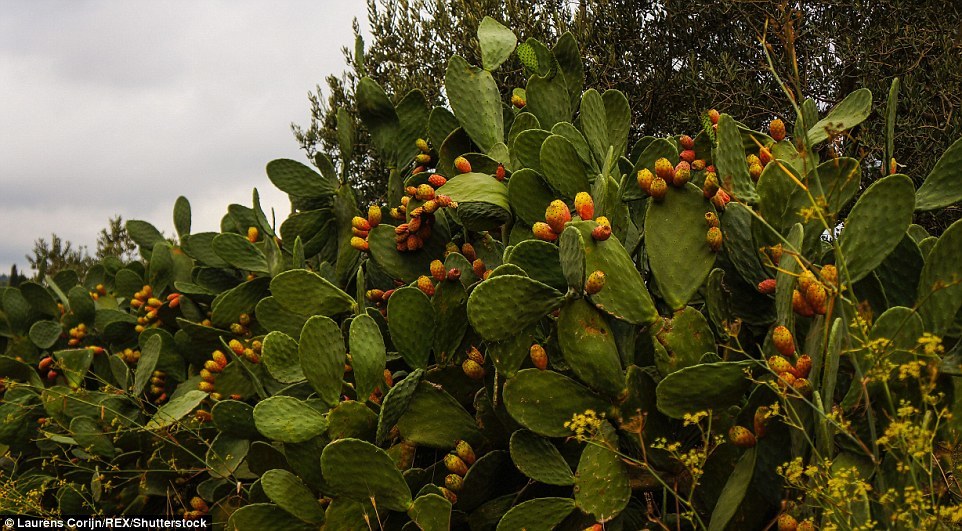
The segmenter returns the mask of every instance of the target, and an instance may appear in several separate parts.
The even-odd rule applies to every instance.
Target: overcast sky
[[[305,159],[290,131],[290,123],[308,124],[308,93],[329,74],[345,69],[340,47],[352,44],[351,19],[358,16],[364,26],[366,12],[363,0],[214,1],[0,0],[0,273],[8,272],[13,262],[23,271],[34,240],[54,233],[95,250],[96,234],[113,215],[149,221],[168,234],[173,234],[172,209],[176,197],[185,194],[193,206],[193,232],[216,230],[229,202],[250,205],[252,188],[258,187],[265,210],[275,206],[279,220],[289,212],[289,201],[268,181],[263,167],[274,158]]]

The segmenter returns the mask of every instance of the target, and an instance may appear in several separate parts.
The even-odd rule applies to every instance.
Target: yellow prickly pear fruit
[[[784,123],[781,119],[775,118],[770,122],[769,127],[769,133],[773,140],[779,142],[785,138],[786,134],[786,128]]]
[[[463,477],[468,472],[468,467],[464,461],[458,455],[452,454],[447,454],[444,458],[444,466],[452,473]]]
[[[666,181],[671,181],[674,173],[674,168],[671,163],[667,158],[660,158],[655,161],[655,175],[660,178]]]
[[[474,450],[468,442],[463,440],[458,440],[455,445],[455,452],[459,458],[463,460],[469,468],[476,460],[476,456]]]
[[[717,175],[713,172],[707,172],[703,186],[703,191],[704,197],[709,199],[713,198],[719,189],[719,184],[717,179]]]
[[[382,219],[382,211],[380,207],[376,205],[369,206],[367,219],[370,227],[372,228],[377,226],[381,223]]]
[[[474,360],[476,362],[483,365],[484,361],[484,356],[477,347],[472,345],[467,351],[467,355],[468,359]]]
[[[591,196],[586,192],[579,192],[575,198],[575,209],[579,217],[583,220],[590,220],[594,218],[594,205]]]
[[[691,167],[689,163],[685,161],[680,161],[673,171],[672,185],[678,188],[684,187],[691,179]]]
[[[439,489],[447,500],[452,504],[456,504],[458,499],[457,495],[449,489],[445,487],[439,487]]]
[[[589,275],[586,281],[585,290],[588,295],[593,295],[601,291],[605,285],[606,277],[604,272],[600,270],[596,270]]]
[[[430,148],[426,140],[422,138],[418,138],[416,141],[416,147],[422,152],[426,153],[430,151]]]
[[[756,442],[756,438],[754,434],[752,434],[750,430],[742,426],[735,425],[730,428],[729,433],[729,439],[732,444],[740,448],[750,448],[755,446]]]
[[[761,438],[765,436],[767,429],[767,425],[769,421],[768,416],[771,410],[766,406],[761,406],[756,409],[753,420],[754,431],[756,438]]]
[[[454,165],[459,173],[468,173],[472,171],[471,163],[463,156],[458,156],[454,161]]]
[[[667,194],[668,188],[666,180],[660,177],[655,177],[651,183],[648,192],[651,197],[657,202],[663,201]]]
[[[352,217],[352,228],[357,229],[363,231],[371,231],[372,226],[368,219],[358,216]]]
[[[198,386],[199,390],[208,393],[212,393],[215,388],[213,383],[206,381],[201,381]]]
[[[481,380],[484,376],[484,368],[480,364],[475,361],[470,359],[466,359],[462,364],[462,368],[464,373],[470,378],[474,380]]]
[[[809,380],[805,378],[796,378],[792,384],[792,385],[802,396],[807,397],[811,396],[813,390],[813,386]]]
[[[777,374],[782,374],[788,372],[790,372],[793,368],[790,362],[785,358],[781,356],[776,355],[772,356],[768,359],[768,365],[771,370]]]
[[[754,182],[757,182],[764,169],[760,162],[756,162],[749,166],[749,172],[750,176]]]
[[[421,167],[425,166],[430,164],[432,159],[429,153],[419,153],[415,158],[415,162]],[[419,172],[414,172],[417,173]]]
[[[651,184],[654,179],[654,175],[651,171],[646,168],[643,168],[637,172],[637,180],[639,187],[647,193],[650,194],[650,188]]]
[[[808,287],[817,282],[814,274],[809,270],[805,270],[799,275],[798,280],[798,285],[799,289],[803,294],[808,288]]]
[[[530,348],[529,354],[532,362],[536,368],[543,371],[547,368],[548,360],[546,352],[542,346],[538,344],[533,344]]]
[[[351,247],[359,251],[365,252],[369,251],[369,246],[368,242],[364,239],[357,236],[353,236],[350,241]]]
[[[430,262],[430,268],[431,276],[437,281],[439,282],[444,281],[447,275],[447,272],[444,266],[444,263],[437,259]]]
[[[463,478],[456,474],[450,474],[445,477],[445,487],[450,490],[454,492],[458,492],[462,489],[463,485]]]
[[[564,231],[565,224],[571,220],[571,213],[566,203],[561,200],[553,200],[546,209],[545,218],[547,223],[555,233],[559,234]]]
[[[425,201],[433,199],[435,195],[435,191],[433,187],[429,184],[425,183],[420,185],[416,188],[415,198],[420,201]]]
[[[707,232],[706,236],[706,240],[712,252],[720,252],[723,244],[723,237],[722,232],[719,227],[710,227]]]
[[[838,271],[835,265],[829,264],[823,266],[820,271],[820,275],[823,281],[827,284],[831,286],[838,286]]]
[[[511,103],[515,108],[521,109],[525,107],[526,103],[525,99],[518,94],[514,94],[511,98]]]
[[[435,288],[430,277],[422,275],[418,278],[417,283],[417,287],[424,293],[429,297],[433,296],[435,292]]]
[[[252,243],[258,242],[259,237],[259,232],[257,227],[252,226],[247,229],[247,239]]]
[[[775,327],[772,333],[772,342],[776,349],[784,356],[791,356],[795,351],[794,340],[792,334],[787,327],[780,325]]]

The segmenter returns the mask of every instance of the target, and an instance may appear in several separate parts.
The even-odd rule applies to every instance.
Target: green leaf
[[[384,377],[383,373],[386,362],[386,351],[383,338],[379,327],[373,318],[365,314],[355,317],[351,322],[349,336],[353,371],[358,398],[363,401],[367,397],[379,386],[383,387]]]
[[[53,356],[62,370],[64,376],[71,387],[76,388],[82,385],[93,360],[93,352],[85,348],[64,350],[54,352]]]
[[[274,469],[268,471],[261,476],[261,485],[265,493],[272,501],[285,510],[303,521],[314,524],[323,523],[325,516],[324,509],[309,488],[295,475],[289,471],[281,469]]]
[[[517,38],[511,30],[490,17],[485,16],[478,27],[478,38],[481,50],[483,68],[491,72],[498,68],[503,62],[509,58],[517,43]]]
[[[830,111],[825,117],[809,128],[806,139],[811,147],[839,133],[849,129],[859,124],[867,118],[871,112],[872,100],[872,92],[866,88],[862,88],[851,93]]]
[[[213,440],[206,455],[206,463],[212,477],[230,478],[238,468],[246,457],[250,448],[250,440],[235,437],[227,434],[221,433]]]
[[[162,339],[158,334],[149,339],[143,348],[135,370],[134,384],[131,390],[132,394],[139,395],[144,389],[150,379],[160,357],[162,346]]]
[[[736,513],[747,493],[753,477],[756,460],[756,448],[751,448],[742,455],[728,479],[711,515],[709,531],[723,531],[729,522]]]
[[[390,389],[384,397],[379,415],[376,437],[377,444],[383,444],[392,429],[407,409],[417,388],[423,374],[423,369],[416,369]]]
[[[436,319],[433,306],[430,300],[420,289],[413,287],[404,287],[396,290],[388,301],[388,324],[391,335],[391,339],[401,356],[413,368],[424,368],[428,365],[436,327]]]
[[[330,490],[338,496],[358,501],[367,502],[373,498],[378,507],[396,511],[406,511],[411,501],[411,492],[400,471],[396,468],[392,459],[387,453],[372,444],[356,439],[342,439],[329,444],[324,448],[321,458],[322,472]]]

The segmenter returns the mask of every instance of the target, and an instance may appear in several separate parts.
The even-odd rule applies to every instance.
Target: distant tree
[[[95,261],[89,255],[85,246],[75,247],[70,241],[64,240],[53,232],[49,243],[43,237],[35,241],[32,255],[25,256],[32,269],[36,271],[35,279],[41,280],[48,276],[53,276],[60,271],[70,269],[76,270],[81,277]]]
[[[356,117],[354,87],[361,76],[369,75],[398,101],[410,89],[420,88],[432,104],[443,103],[443,73],[451,53],[467,53],[469,62],[479,63],[475,28],[486,13],[511,27],[522,40],[530,36],[551,44],[564,31],[572,31],[583,48],[588,86],[619,89],[626,94],[634,112],[632,137],[698,131],[700,112],[715,107],[761,129],[776,115],[794,122],[794,113],[769,70],[759,40],[764,36],[781,77],[796,80],[804,97],[812,97],[824,111],[856,88],[867,87],[874,93],[876,111],[882,110],[893,78],[901,78],[895,155],[903,171],[920,182],[935,163],[934,153],[942,153],[962,132],[962,3],[953,0],[883,0],[853,3],[849,0],[689,0],[681,3],[664,0],[584,0],[575,4],[557,0],[529,2],[478,0],[368,0],[368,24],[373,40],[366,48],[362,65],[349,47],[342,50],[350,68],[340,76],[330,76],[309,95],[311,114],[309,126],[292,125],[295,138],[311,160],[318,150],[337,157],[336,112],[342,106]],[[844,143],[845,154],[863,159],[865,184],[881,175],[884,128],[878,113]],[[366,131],[360,128],[350,172],[361,183],[381,183],[387,174],[374,157]],[[957,207],[919,218],[930,231],[938,233],[962,214]],[[502,94],[523,83],[519,63],[513,58],[499,72]],[[374,186],[360,186],[360,202],[375,201]],[[354,23],[355,38],[361,38],[360,24]]]
[[[109,256],[115,256],[126,262],[134,258],[137,247],[133,240],[130,238],[125,226],[122,216],[118,215],[109,219],[107,227],[101,229],[97,241],[96,258],[99,260]]]
[[[16,287],[21,283],[27,280],[27,277],[19,273],[18,269],[16,264],[12,264],[10,275],[6,278],[6,284],[11,287]]]

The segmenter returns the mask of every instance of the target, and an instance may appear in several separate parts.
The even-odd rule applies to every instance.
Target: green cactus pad
[[[579,100],[584,88],[586,78],[580,49],[576,39],[570,31],[564,33],[557,41],[551,51],[564,77],[566,86],[570,101],[570,107],[572,111],[578,110]]]
[[[327,431],[328,423],[325,417],[307,403],[294,397],[284,396],[274,396],[261,401],[254,407],[253,416],[257,430],[267,438],[283,442],[292,443],[304,442]]]
[[[439,106],[432,109],[429,117],[428,126],[428,140],[436,147],[442,145],[445,140],[454,130],[459,128],[460,125],[453,113],[444,107]]]
[[[155,336],[150,338],[142,348],[141,356],[136,368],[134,382],[130,392],[136,394],[140,394],[150,379],[159,359],[162,347],[162,341],[161,337]]]
[[[589,89],[582,94],[580,110],[580,125],[594,156],[595,161],[600,165],[604,163],[610,145],[607,118],[604,102],[600,93],[594,89]]]
[[[246,403],[234,400],[221,400],[216,403],[210,411],[215,425],[220,432],[235,437],[248,439],[257,438],[258,433],[255,426],[253,415],[253,407]]]
[[[489,175],[478,173],[466,173],[454,177],[437,190],[438,194],[447,195],[458,203],[457,213],[462,225],[471,230],[485,230],[495,228],[510,219],[510,206],[507,187]]]
[[[883,286],[887,298],[890,304],[902,306],[914,306],[916,299],[916,292],[923,267],[925,263],[920,248],[907,233],[895,248],[874,271]]]
[[[719,184],[736,199],[743,202],[753,204],[759,199],[748,171],[742,137],[736,121],[730,116],[723,113],[719,119],[717,132],[718,140],[718,147],[714,155]]]
[[[526,240],[515,245],[505,253],[505,261],[518,266],[522,268],[528,277],[559,290],[564,290],[566,285],[559,254],[559,248],[551,243],[538,240]]]
[[[83,348],[77,349],[63,350],[54,352],[53,356],[67,381],[69,386],[77,388],[82,385],[93,360],[93,351]]]
[[[962,221],[956,221],[940,236],[928,256],[921,274],[918,287],[918,300],[924,301],[919,309],[925,323],[926,330],[938,335],[944,334],[951,325],[962,304],[962,262],[958,258],[962,253]]]
[[[674,311],[683,308],[704,282],[715,263],[715,255],[706,242],[707,227],[703,218],[706,212],[714,212],[714,208],[704,197],[700,189],[689,183],[683,188],[670,190],[662,203],[649,202],[645,220],[645,236],[646,248],[652,273],[665,300]]]
[[[593,220],[568,223],[580,231],[585,245],[586,273],[600,270],[604,272],[606,277],[606,288],[591,296],[591,302],[600,309],[616,318],[634,324],[647,324],[652,322],[658,317],[654,304],[641,276],[628,253],[615,235],[604,241],[596,241],[591,235],[591,231],[598,225]]]
[[[726,208],[721,220],[721,228],[723,236],[723,251],[731,264],[745,282],[752,286],[756,286],[761,281],[771,277],[772,271],[762,265],[758,248],[752,231],[753,217],[750,207],[737,203],[730,203]],[[707,229],[703,222],[700,227]]]
[[[309,488],[297,476],[286,470],[280,469],[272,469],[263,474],[261,478],[261,485],[265,493],[272,501],[289,513],[306,522],[316,524],[324,522],[325,511]]]
[[[511,458],[517,468],[528,477],[536,481],[551,485],[565,486],[574,484],[575,478],[569,466],[557,448],[548,440],[528,430],[519,430],[513,433],[510,440],[510,452]]]
[[[466,309],[467,294],[463,285],[456,281],[445,281],[437,285],[435,295],[432,301],[435,309],[437,326],[434,334],[433,348],[439,360],[451,359],[458,348],[468,327]]]
[[[862,194],[846,219],[844,228],[839,238],[839,244],[849,279],[853,282],[860,280],[877,267],[900,242],[912,220],[915,204],[914,186],[909,178],[903,175],[891,175],[875,182]]]
[[[534,115],[526,112],[520,112],[515,117],[511,125],[508,135],[507,142],[512,155],[514,154],[513,146],[516,139],[522,132],[534,129],[540,129],[540,123]],[[512,92],[523,98],[525,97],[524,89],[516,88]],[[540,143],[538,147],[540,148]]]
[[[491,271],[489,277],[508,275],[523,276],[527,276],[527,273],[520,267],[516,265],[512,264],[504,264]]]
[[[609,425],[605,422],[601,429],[605,433],[603,438],[600,434],[592,444],[587,445],[581,455],[575,480],[574,495],[575,505],[583,512],[591,515],[601,521],[606,521],[618,515],[626,507],[631,496],[628,471],[617,452],[617,443],[610,447],[612,441],[617,439]]]
[[[540,129],[529,129],[520,132],[514,141],[511,147],[512,165],[515,172],[525,168],[530,169],[540,174],[544,174],[541,164],[541,151],[544,141],[552,134],[548,131]]]
[[[702,356],[707,352],[715,352],[715,339],[706,319],[702,313],[691,306],[687,306],[675,314],[668,325],[658,333],[658,337],[665,347],[668,357],[663,359],[656,355],[656,364],[660,373],[666,376],[678,370],[698,364]]]
[[[146,426],[146,430],[154,430],[166,427],[176,422],[196,408],[202,401],[208,397],[208,394],[199,390],[191,390],[181,395],[173,398],[156,411]]]
[[[757,182],[757,192],[759,196],[759,206],[762,217],[777,230],[783,234],[789,230],[794,223],[801,220],[799,213],[800,208],[808,206],[808,200],[803,191],[795,181],[802,182],[802,177],[791,164],[783,160],[775,160],[768,164],[763,171]]]
[[[62,326],[58,321],[46,320],[42,320],[34,322],[29,331],[29,337],[33,344],[42,349],[47,349],[53,346],[58,341],[63,330]]]
[[[920,211],[927,211],[942,208],[956,203],[962,199],[962,181],[957,176],[957,170],[962,164],[962,139],[958,139],[946,150],[926,177],[916,195],[916,209]]]
[[[329,318],[322,316],[314,316],[306,323],[302,332],[298,346],[300,364],[306,378],[317,392],[322,401],[329,407],[335,406],[340,399],[346,356],[344,342],[339,325]]]
[[[398,127],[393,140],[393,148],[395,152],[395,161],[398,168],[404,167],[412,162],[419,151],[415,144],[417,139],[427,136],[427,128],[431,110],[425,96],[420,89],[412,89],[397,103],[396,110],[398,118]]]
[[[441,387],[423,380],[419,384],[403,414],[396,422],[402,437],[406,440],[422,446],[444,449],[454,447],[456,440],[465,440],[475,445],[481,443],[482,437],[473,417],[449,394]]]
[[[111,437],[105,435],[96,421],[92,418],[85,416],[72,418],[69,425],[69,433],[80,447],[94,455],[111,458],[115,455],[116,451],[111,441]]]
[[[570,498],[536,498],[516,505],[503,516],[498,524],[497,531],[511,531],[522,529],[529,531],[551,531],[569,516],[575,508],[575,502]]]
[[[145,221],[131,219],[126,222],[125,227],[131,239],[143,250],[152,250],[156,244],[166,241],[162,233],[151,224]]]
[[[792,306],[792,301],[795,284],[795,278],[800,274],[801,266],[795,259],[786,259],[779,262],[779,268],[775,276],[776,282],[776,310],[778,323],[793,330],[794,314]],[[800,248],[804,239],[804,230],[801,224],[796,223],[786,238],[790,247]]]
[[[474,289],[469,298],[467,307],[469,320],[476,332],[486,339],[494,341],[505,339],[530,325],[535,323],[560,304],[563,298],[557,290],[530,278],[510,275],[492,278],[483,282]],[[391,300],[397,296],[397,291]]]
[[[91,323],[95,320],[96,306],[87,289],[82,286],[75,286],[68,291],[68,305],[70,310],[80,322]]]
[[[363,440],[374,439],[378,417],[363,401],[346,400],[342,402],[331,411],[328,416],[329,425],[327,434],[330,439],[354,438]]]
[[[388,322],[392,341],[405,361],[413,368],[425,368],[429,361],[436,325],[436,319],[433,307],[429,298],[418,288],[410,287],[398,288],[388,301]]]
[[[300,364],[297,341],[282,332],[275,331],[270,333],[263,339],[262,360],[264,366],[273,378],[283,383],[295,383],[306,379]]]
[[[446,70],[444,84],[451,107],[461,126],[474,142],[485,151],[504,139],[504,127],[502,115],[501,98],[495,81],[489,72],[472,66],[461,56],[452,56]]]
[[[548,437],[565,437],[573,433],[563,425],[571,420],[572,416],[590,409],[599,412],[606,411],[607,403],[589,391],[586,387],[563,375],[550,370],[523,369],[505,383],[503,393],[504,402],[508,411],[515,420],[537,434]]]
[[[266,169],[268,177],[276,187],[292,196],[311,198],[333,195],[338,183],[319,174],[309,167],[299,162],[288,159],[278,159],[268,163]]]
[[[407,410],[419,385],[423,373],[423,369],[417,369],[392,387],[384,397],[379,414],[376,438],[376,443],[381,444],[387,440],[391,430]]]
[[[721,409],[738,402],[750,386],[750,382],[745,376],[746,362],[719,362],[715,363],[701,364],[682,369],[669,375],[660,381],[656,389],[658,410],[672,418],[681,418],[687,413],[693,413],[705,410]]]
[[[603,315],[584,299],[578,299],[570,302],[561,308],[558,320],[558,339],[565,361],[577,378],[596,391],[611,398],[616,398],[624,390],[624,375],[615,338]]]
[[[451,521],[451,512],[452,506],[450,501],[438,494],[423,494],[416,498],[407,512],[412,521],[423,531],[446,531],[450,529]]]
[[[565,137],[575,148],[578,155],[582,162],[593,172],[598,172],[598,167],[592,156],[591,148],[583,134],[573,125],[567,122],[559,122],[552,127],[551,132],[554,135],[559,135]]]
[[[725,529],[738,510],[748,492],[754,474],[756,461],[756,448],[751,448],[742,455],[729,476],[722,492],[717,501],[711,516],[709,530],[714,531],[721,531]]]
[[[423,248],[417,251],[409,252],[397,252],[396,245],[394,227],[383,223],[371,230],[368,239],[371,257],[382,270],[391,277],[406,282],[413,282],[421,275],[426,274],[429,270],[430,262],[444,256],[445,244],[449,239],[447,228],[438,223],[431,237],[426,240]]]
[[[358,83],[356,90],[358,113],[366,128],[370,131],[373,142],[381,155],[392,165],[397,165],[396,141],[400,125],[398,115],[393,104],[380,85],[369,77],[364,77]]]
[[[212,477],[216,477],[228,479],[236,472],[248,454],[250,447],[250,440],[235,437],[221,432],[211,443],[205,459]]]
[[[215,237],[212,242],[212,248],[223,261],[238,269],[265,274],[270,272],[266,257],[262,251],[245,237],[235,233],[224,233]]]
[[[490,17],[485,16],[478,27],[478,39],[481,50],[482,64],[485,70],[492,71],[497,69],[513,53],[517,43],[517,38],[511,30]]]
[[[274,298],[281,306],[289,311],[304,315],[318,315],[331,316],[350,311],[355,303],[351,297],[326,279],[306,269],[286,271],[275,277],[270,284],[272,294]]]
[[[529,225],[544,220],[547,207],[556,197],[548,186],[541,175],[531,168],[525,168],[515,172],[509,181],[508,188],[508,199],[511,206],[516,215]]]
[[[182,250],[191,257],[204,264],[211,267],[228,267],[229,265],[220,258],[214,251],[212,245],[213,239],[220,233],[207,232],[189,235],[182,243]]]
[[[267,503],[254,503],[243,506],[231,513],[225,529],[229,531],[260,531],[264,529],[282,529],[296,531],[305,531],[316,530],[316,526],[300,521],[276,505]]]
[[[227,328],[233,323],[237,322],[241,313],[252,314],[256,305],[267,293],[270,283],[270,277],[259,277],[243,283],[219,296],[213,304],[211,318],[212,324],[216,327]]]
[[[372,317],[365,315],[359,315],[352,320],[349,334],[353,373],[358,397],[362,400],[373,392],[376,387],[383,386],[383,373],[386,362],[386,352],[382,335],[379,327]]]
[[[581,232],[575,226],[565,228],[559,239],[558,251],[562,270],[568,288],[580,292],[584,290],[586,276],[585,265],[586,260],[585,243]]]
[[[811,147],[831,137],[857,125],[866,119],[871,112],[872,104],[872,94],[869,89],[863,88],[850,93],[823,118],[810,127],[807,133],[807,141]]]
[[[487,347],[487,352],[499,374],[509,378],[514,376],[518,370],[529,356],[529,348],[536,342],[534,333],[537,327],[533,326],[503,341],[497,342],[488,342]]]
[[[571,99],[568,92],[564,75],[556,71],[547,73],[547,75],[534,75],[530,77],[526,86],[527,103],[526,110],[537,117],[542,127],[549,128],[560,122],[570,122],[572,114]]]
[[[377,506],[396,511],[407,511],[412,500],[410,488],[388,454],[379,448],[369,443],[354,439],[343,439],[333,442],[325,447],[321,456],[321,466],[324,477],[333,493],[340,497],[366,502],[373,497]]]
[[[573,199],[578,192],[588,191],[590,187],[587,173],[575,148],[568,139],[562,136],[554,134],[545,139],[541,147],[540,161],[546,181],[550,186],[564,197]]]
[[[919,338],[923,335],[924,327],[923,322],[918,313],[911,309],[906,307],[895,306],[890,308],[877,317],[869,333],[869,340],[884,339],[891,342],[892,347],[905,350],[910,350],[915,347]]]

